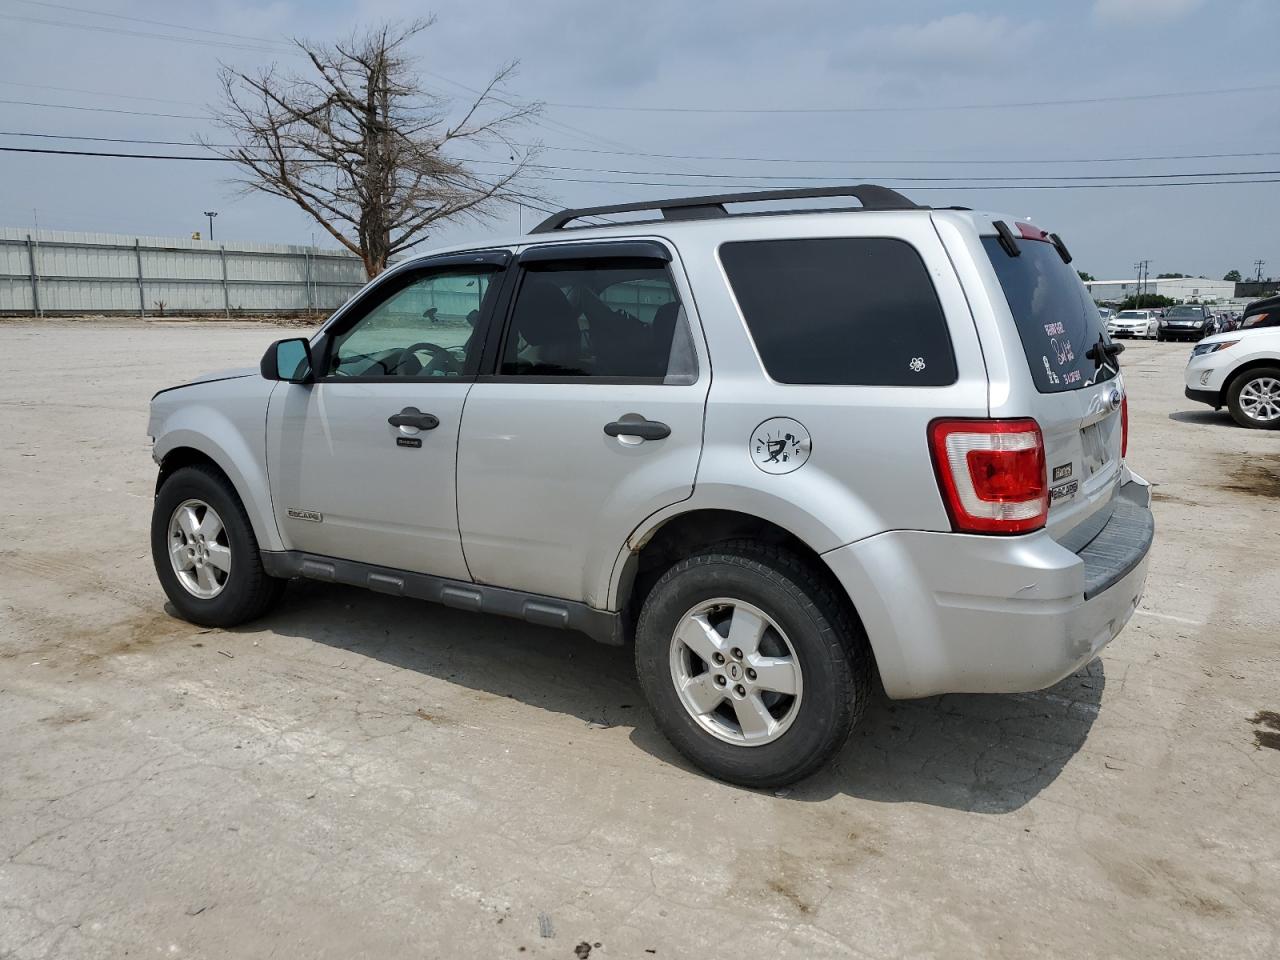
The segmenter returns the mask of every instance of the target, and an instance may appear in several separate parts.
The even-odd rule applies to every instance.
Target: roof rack
[[[532,229],[530,233],[546,233],[564,229],[567,224],[586,217],[657,210],[665,220],[693,220],[718,218],[730,216],[723,204],[832,197],[852,197],[858,200],[863,210],[905,210],[922,208],[895,190],[874,184],[757,191],[670,199],[563,210],[547,218]]]

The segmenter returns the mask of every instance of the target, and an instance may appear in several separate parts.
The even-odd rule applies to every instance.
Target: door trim
[[[584,603],[499,587],[296,551],[261,551],[261,559],[268,575],[282,579],[301,578],[361,587],[381,593],[430,601],[458,609],[501,615],[540,625],[578,631],[606,645],[621,646],[625,640],[623,619],[620,614],[594,608]]]

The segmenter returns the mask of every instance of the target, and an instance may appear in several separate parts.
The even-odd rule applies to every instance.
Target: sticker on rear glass
[[[764,472],[777,475],[790,473],[806,464],[812,449],[811,437],[805,427],[796,420],[785,417],[775,417],[762,422],[753,432],[750,438],[749,451],[755,465]]]

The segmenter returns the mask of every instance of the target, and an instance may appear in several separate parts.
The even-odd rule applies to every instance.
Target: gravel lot
[[[655,733],[632,677],[629,654],[565,633],[349,589],[297,583],[269,619],[238,631],[203,630],[169,617],[150,563],[146,534],[155,473],[144,431],[151,392],[207,369],[254,364],[281,328],[249,323],[0,321],[0,957],[571,957],[583,941],[595,957],[1277,957],[1280,950],[1280,433],[1249,432],[1181,396],[1187,345],[1134,342],[1124,357],[1133,413],[1130,460],[1156,487],[1157,539],[1143,608],[1100,660],[1048,692],[1022,696],[962,696],[875,705],[834,768],[780,796],[724,786],[694,772]]]

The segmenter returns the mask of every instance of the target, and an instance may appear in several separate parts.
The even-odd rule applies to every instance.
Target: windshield
[[[1020,256],[1009,257],[995,236],[983,236],[982,242],[996,273],[1017,326],[1033,379],[1040,393],[1053,393],[1077,389],[1116,376],[1114,361],[1101,370],[1086,354],[1100,339],[1109,343],[1102,318],[1075,270],[1064,262],[1053,244],[1029,240],[1019,242]]]
[[[1203,316],[1202,309],[1198,307],[1182,306],[1177,306],[1166,311],[1166,318],[1193,318],[1198,319]]]
[[[1136,311],[1122,311],[1118,316],[1122,319],[1143,319],[1147,316],[1144,312]]]

